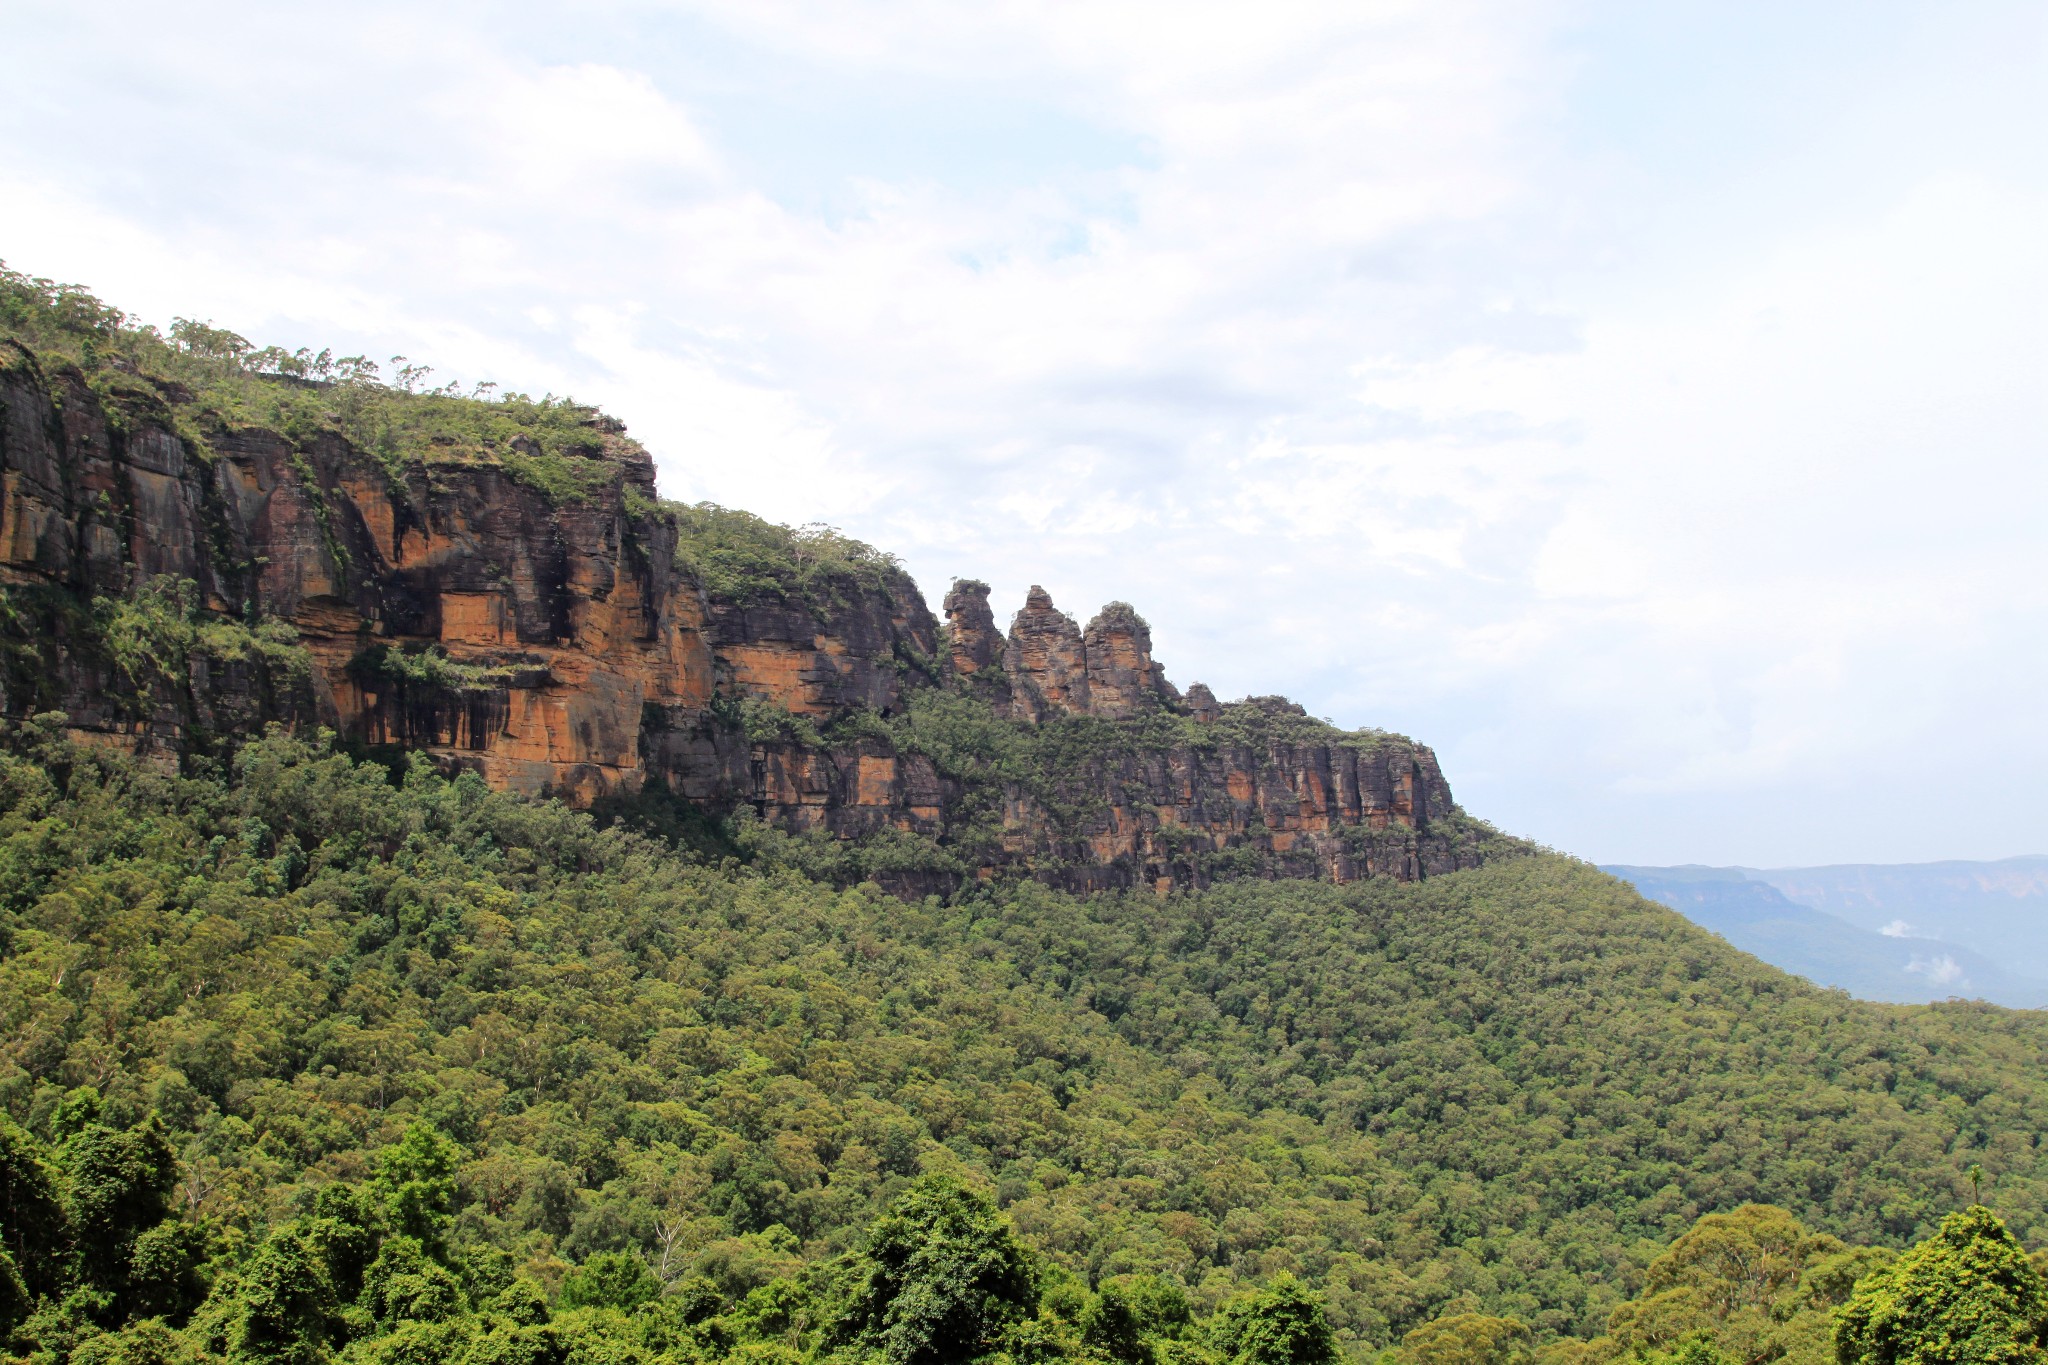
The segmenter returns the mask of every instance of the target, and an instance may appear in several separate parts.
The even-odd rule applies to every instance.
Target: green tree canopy
[[[560,1293],[560,1301],[563,1307],[593,1306],[629,1309],[661,1297],[663,1286],[639,1256],[629,1252],[608,1252],[595,1255],[565,1278]]]
[[[465,1155],[461,1148],[429,1122],[411,1123],[399,1141],[381,1152],[377,1160],[377,1185],[385,1197],[389,1222],[393,1229],[414,1238],[431,1251],[441,1247],[456,1204],[458,1192],[456,1174]]]
[[[1511,1365],[1528,1357],[1532,1338],[1528,1326],[1515,1318],[1466,1313],[1450,1315],[1424,1324],[1404,1335],[1401,1354],[1408,1365]]]
[[[240,1308],[228,1336],[234,1360],[281,1365],[315,1365],[325,1359],[337,1300],[322,1257],[300,1230],[290,1226],[271,1234],[241,1277],[233,1305]]]
[[[1680,1287],[1699,1289],[1707,1305],[1723,1317],[1745,1307],[1767,1307],[1799,1278],[1811,1236],[1806,1228],[1786,1210],[1771,1205],[1746,1204],[1729,1213],[1705,1215],[1649,1267],[1646,1288],[1653,1293]]]
[[[1184,1289],[1154,1274],[1115,1277],[1103,1283],[1095,1299],[1083,1310],[1080,1323],[1083,1344],[1096,1355],[1126,1365],[1145,1365],[1153,1359],[1152,1340],[1183,1337],[1193,1318]]]
[[[1232,1365],[1324,1365],[1338,1358],[1337,1343],[1320,1298],[1290,1274],[1282,1273],[1263,1289],[1225,1306],[1212,1323],[1211,1338],[1219,1354]]]
[[[2048,1360],[2048,1285],[1996,1214],[1979,1204],[1945,1218],[1934,1236],[1908,1250],[1891,1266],[1867,1276],[1836,1315],[1836,1343],[1839,1365],[2040,1365]]]
[[[72,1235],[56,1177],[41,1143],[6,1118],[0,1115],[0,1252],[7,1254],[28,1298],[55,1292],[65,1279]]]
[[[115,1295],[127,1291],[137,1239],[170,1216],[169,1197],[177,1181],[176,1156],[154,1114],[139,1126],[121,1131],[89,1121],[65,1141],[59,1157],[67,1176],[68,1213],[82,1279],[100,1291]]]
[[[991,1201],[952,1176],[928,1176],[911,1185],[874,1227],[862,1257],[863,1277],[846,1320],[859,1342],[881,1350],[892,1365],[953,1365],[986,1354],[996,1346],[1004,1329],[1028,1316],[1037,1303],[1037,1288],[1029,1257]]]

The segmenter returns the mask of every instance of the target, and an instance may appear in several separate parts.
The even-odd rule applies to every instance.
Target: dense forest
[[[901,1361],[975,1356],[1238,1359],[1233,1333],[1305,1333],[1342,1353],[1394,1348],[1418,1362],[1672,1349],[1705,1326],[1754,1359],[1814,1352],[1857,1277],[1970,1201],[1973,1178],[2022,1243],[2048,1243],[2048,1017],[1970,1004],[1888,1008],[1818,991],[1754,962],[1583,864],[1538,853],[1418,884],[1242,882],[1197,895],[1073,897],[1026,882],[915,904],[757,861],[711,864],[630,829],[413,765],[400,772],[275,733],[215,771],[176,772],[74,744],[50,719],[15,728],[0,773],[0,1100],[14,1349],[27,1356],[439,1359],[498,1350],[527,1359],[881,1352]],[[1734,1235],[1780,1249],[1768,1287],[1709,1293],[1671,1268],[1691,1244]],[[902,1344],[963,1314],[981,1324],[975,1349]],[[920,1275],[937,1299],[907,1328],[898,1309]]]
[[[1073,895],[1018,875],[967,875],[1018,792],[1058,817],[1085,810],[1103,756],[1192,745],[1376,747],[1399,738],[1335,729],[1267,698],[1184,714],[1010,724],[976,692],[923,689],[897,711],[809,719],[740,694],[720,695],[721,721],[764,743],[885,742],[961,784],[961,821],[942,857],[889,832],[851,844],[652,794],[580,810],[505,793],[402,750],[253,725],[151,755],[28,706],[0,723],[0,1354],[39,1365],[272,1361],[300,1365],[693,1365],[718,1361],[1101,1362],[1105,1365],[1608,1365],[2041,1360],[2048,1343],[2048,1015],[1967,1003],[1885,1007],[1818,990],[1747,957],[1594,869],[1443,811],[1435,835],[1464,870],[1408,882],[1279,880],[1272,856],[1232,848],[1180,889]],[[269,349],[184,319],[164,337],[77,291],[0,270],[0,331],[205,449],[201,426],[337,434],[393,471],[484,461],[568,504],[588,490],[591,431],[624,440],[611,419],[569,400],[427,386],[423,367]],[[138,576],[130,591],[64,601],[67,627],[140,696],[212,669],[303,676],[307,653],[287,622],[208,609],[184,582]],[[691,575],[730,599],[820,600],[896,570],[868,546],[708,507],[670,509]],[[36,697],[49,672],[45,586],[0,590],[7,696]],[[464,665],[432,652],[392,656],[441,685]],[[950,895],[902,894],[935,869]]]

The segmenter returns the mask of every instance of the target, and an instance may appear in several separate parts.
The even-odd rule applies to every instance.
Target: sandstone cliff
[[[1183,697],[1152,658],[1149,627],[1129,605],[1113,602],[1083,628],[1035,587],[1003,632],[982,583],[954,583],[942,628],[894,561],[826,531],[793,532],[738,513],[658,503],[651,460],[614,422],[583,408],[546,451],[531,437],[429,437],[409,454],[367,450],[337,433],[223,418],[180,384],[120,367],[93,370],[7,342],[0,356],[0,584],[5,588],[6,712],[64,711],[78,736],[174,758],[205,753],[269,721],[330,726],[361,749],[421,751],[499,786],[584,803],[680,798],[758,848],[773,843],[915,891],[1016,871],[1075,887],[1196,884],[1236,875],[1415,878],[1476,862],[1486,831],[1459,814],[1430,750],[1393,735],[1340,732],[1276,698],[1222,705],[1198,683]],[[293,398],[342,407],[348,398],[302,381]]]

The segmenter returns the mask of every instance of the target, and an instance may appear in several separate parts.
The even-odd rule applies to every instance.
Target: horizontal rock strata
[[[163,389],[140,382],[111,395],[17,347],[0,355],[0,577],[10,604],[5,709],[13,715],[62,710],[78,737],[173,757],[204,752],[272,721],[326,725],[365,751],[419,751],[501,787],[588,804],[667,791],[717,818],[744,815],[794,838],[842,844],[909,839],[906,865],[875,874],[913,891],[1016,871],[1073,887],[1192,885],[1234,875],[1415,878],[1471,864],[1478,856],[1430,750],[1394,736],[1344,734],[1273,698],[1223,705],[1200,683],[1181,695],[1152,658],[1149,627],[1121,602],[1081,627],[1036,586],[1003,632],[982,583],[961,581],[946,595],[942,628],[907,575],[880,559],[857,572],[798,562],[772,583],[725,576],[692,560],[689,514],[655,501],[652,462],[610,422],[592,423],[581,495],[544,492],[488,458],[413,462],[396,472],[330,433],[299,441],[259,427],[181,433]],[[290,625],[305,663],[194,635],[193,622]],[[1010,768],[919,738],[927,709],[944,704],[953,725],[980,725]],[[124,647],[122,631],[169,632],[155,651]],[[109,604],[156,602],[138,627]]]

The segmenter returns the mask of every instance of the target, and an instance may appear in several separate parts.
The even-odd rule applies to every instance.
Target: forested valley
[[[617,823],[440,774],[422,758],[390,768],[281,731],[180,771],[71,741],[56,716],[9,726],[0,771],[0,1316],[22,1360],[529,1363],[828,1359],[1263,1362],[1387,1358],[1405,1365],[1686,1360],[1867,1359],[2036,1359],[2048,1315],[2039,1248],[2048,1242],[2048,1017],[1972,1004],[1884,1007],[1817,990],[1749,959],[1585,864],[1535,851],[1415,884],[1239,881],[1198,894],[1073,896],[1021,881],[918,902],[814,880],[772,858],[712,860]],[[1931,1348],[1916,1283],[1993,1285],[1975,1346]]]
[[[0,402],[6,571],[0,590],[0,1355],[24,1365],[711,1365],[715,1362],[1171,1365],[2041,1364],[2048,1345],[2048,1012],[1864,1003],[1772,970],[1589,866],[1508,837],[1459,810],[1426,748],[1381,730],[1342,731],[1276,696],[1229,703],[1166,685],[1136,612],[1116,603],[1083,633],[1044,603],[1035,665],[1013,669],[977,582],[942,636],[898,564],[838,533],[652,500],[652,463],[612,419],[572,400],[423,386],[424,367],[267,349],[187,319],[162,336],[80,290],[0,270]],[[556,777],[610,768],[587,810],[487,783],[478,757],[565,690],[587,678],[583,732],[653,720],[620,754],[534,760]],[[723,613],[738,650],[695,658],[703,694],[663,710],[627,687],[678,682],[601,652],[621,639],[703,640]],[[837,668],[862,647],[860,686],[824,697],[755,638],[763,620]],[[378,694],[404,730],[316,726],[315,646],[326,646],[325,696]],[[587,592],[517,597],[574,524]],[[772,762],[824,778],[778,807],[743,781]],[[410,634],[343,604],[426,612]],[[462,560],[514,502],[527,520]],[[777,826],[837,799],[841,825]],[[630,766],[674,740],[669,769]]]

